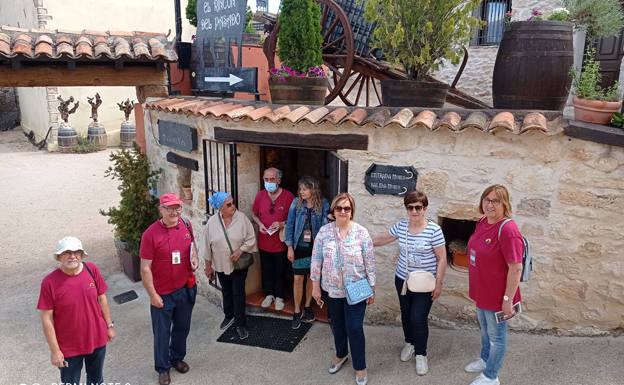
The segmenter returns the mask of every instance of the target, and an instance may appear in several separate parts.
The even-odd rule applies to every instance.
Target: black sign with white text
[[[197,132],[196,128],[186,125],[174,122],[158,120],[159,144],[187,152],[191,152],[197,149]]]
[[[395,166],[379,165],[373,163],[366,172],[365,177],[365,186],[368,192],[372,195],[379,194],[403,196],[409,191],[416,189],[418,171],[413,166]]]

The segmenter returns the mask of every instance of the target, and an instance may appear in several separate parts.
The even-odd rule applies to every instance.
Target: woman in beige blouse
[[[223,308],[225,317],[220,326],[221,330],[228,329],[234,322],[239,339],[246,339],[248,335],[245,316],[245,282],[248,269],[238,270],[233,270],[233,263],[245,252],[253,252],[257,251],[255,232],[250,220],[242,213],[238,211],[230,194],[223,192],[216,192],[209,200],[210,205],[217,211],[208,221],[203,234],[203,244],[202,251],[205,261],[205,274],[210,279],[216,271],[222,288]],[[219,220],[223,221],[233,252],[231,252],[225,237],[222,225]]]

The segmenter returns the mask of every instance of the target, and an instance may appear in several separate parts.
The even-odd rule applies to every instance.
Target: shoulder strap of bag
[[[194,240],[194,236],[193,232],[190,227],[188,220],[183,217],[181,217],[182,222],[184,223],[187,229],[191,235]]]
[[[233,254],[233,250],[230,243],[225,227],[221,217],[221,213],[217,213],[219,220],[220,223],[223,230],[226,241],[230,250],[231,254]]]
[[[95,284],[96,288],[97,290],[98,288],[97,282],[92,272],[85,262],[83,261],[82,263],[93,280]]]
[[[504,220],[500,227],[499,226],[498,234],[498,238],[500,241],[500,237],[503,226],[507,223],[513,220],[511,218],[507,218],[509,219]]]
[[[409,224],[409,220],[406,225],[405,238],[405,263],[406,279],[407,281],[407,277],[409,274],[408,266],[409,258],[408,240]]]

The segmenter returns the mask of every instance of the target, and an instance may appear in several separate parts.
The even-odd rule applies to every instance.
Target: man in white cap
[[[54,258],[61,263],[60,267],[45,277],[42,282],[37,309],[41,310],[41,318],[43,331],[51,353],[51,363],[60,368],[61,383],[80,383],[81,373],[84,361],[87,383],[103,383],[103,367],[107,342],[115,339],[115,330],[105,292],[108,287],[95,264],[81,261],[86,254],[80,240],[75,237],[70,236],[60,239]]]
[[[190,328],[192,311],[195,303],[197,288],[194,272],[198,266],[197,250],[195,245],[191,223],[181,219],[183,201],[174,192],[161,196],[159,209],[161,217],[142,234],[140,249],[142,281],[151,301],[150,309],[154,339],[154,353],[155,369],[159,374],[159,385],[167,385],[171,382],[169,372],[171,367],[182,373],[188,372],[189,366],[184,360],[186,353],[186,341]]]

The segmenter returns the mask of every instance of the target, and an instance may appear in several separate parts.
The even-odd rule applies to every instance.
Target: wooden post
[[[148,97],[160,97],[164,98],[168,97],[168,92],[167,87],[159,84],[155,85],[151,85],[137,86],[136,89],[137,98],[139,103],[135,104],[134,110],[135,114],[136,140],[137,143],[141,149],[142,153],[146,154],[146,148],[144,116],[143,112],[142,103],[144,103]]]

